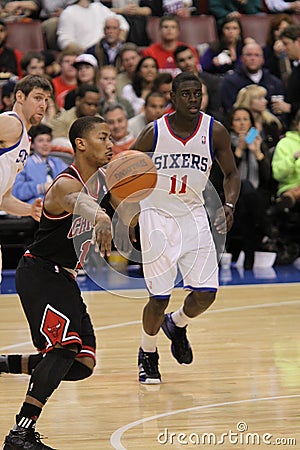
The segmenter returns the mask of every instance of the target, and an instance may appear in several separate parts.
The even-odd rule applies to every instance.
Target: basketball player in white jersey
[[[141,202],[140,227],[144,274],[150,297],[143,313],[142,341],[138,356],[139,374],[139,382],[146,384],[156,384],[162,382],[158,366],[157,338],[160,326],[171,341],[171,352],[179,364],[191,364],[193,357],[192,350],[186,335],[186,327],[196,317],[205,311],[214,302],[218,286],[218,266],[216,250],[204,206],[202,193],[207,183],[213,159],[216,158],[224,174],[224,182],[225,204],[218,209],[213,225],[219,234],[224,234],[232,227],[234,208],[240,191],[240,181],[230,144],[230,137],[224,126],[200,111],[202,96],[202,87],[200,79],[193,73],[180,73],[173,81],[171,96],[175,111],[144,127],[133,148],[147,152],[152,152],[152,157],[158,171],[158,183],[151,195]],[[165,314],[176,279],[178,266],[182,276],[184,288],[190,291],[180,309],[172,313]]]
[[[12,111],[0,114],[0,209],[11,214],[21,216],[31,216],[36,220],[40,219],[42,208],[42,199],[38,199],[32,204],[28,204],[17,199],[10,193],[17,174],[23,169],[30,151],[30,141],[27,133],[31,127],[40,123],[45,113],[48,101],[52,91],[51,85],[47,79],[39,76],[29,75],[22,79],[16,84],[15,91],[15,103]],[[1,281],[1,248],[0,250],[0,283]]]

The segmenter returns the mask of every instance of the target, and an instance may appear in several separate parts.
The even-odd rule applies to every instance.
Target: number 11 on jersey
[[[177,180],[177,175],[173,175],[170,179],[171,183],[171,187],[169,193],[170,194],[185,194],[187,189],[187,175],[181,176],[183,177],[179,180]],[[177,184],[179,185],[177,188]]]

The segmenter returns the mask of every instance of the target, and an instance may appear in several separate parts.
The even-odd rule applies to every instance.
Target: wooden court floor
[[[137,382],[137,350],[140,344],[141,312],[146,300],[144,291],[127,291],[114,294],[103,292],[88,292],[84,294],[97,333],[98,361],[94,375],[87,380],[73,383],[64,382],[49,401],[39,421],[37,431],[49,438],[43,442],[53,448],[64,450],[133,449],[142,450],[194,448],[215,449],[268,449],[273,448],[300,449],[300,338],[299,334],[300,284],[278,284],[225,287],[221,288],[217,300],[210,310],[197,319],[189,328],[189,335],[194,351],[194,362],[189,366],[181,366],[171,357],[169,341],[161,332],[159,340],[160,366],[163,382],[160,386],[144,387]],[[32,351],[28,329],[16,295],[0,295],[1,308],[0,337],[0,353],[23,353]],[[27,387],[27,375],[4,375],[0,376],[0,442],[13,423]],[[179,306],[184,296],[183,290],[176,290],[173,296],[169,310],[173,310]]]

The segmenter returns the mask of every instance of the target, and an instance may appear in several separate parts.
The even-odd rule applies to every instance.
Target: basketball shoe
[[[161,383],[161,377],[160,373],[158,369],[158,364],[159,356],[157,350],[154,352],[144,352],[140,346],[138,356],[139,380],[139,382],[145,384],[157,384]]]
[[[172,354],[179,364],[190,364],[193,359],[193,355],[191,347],[186,335],[187,326],[183,327],[178,327],[173,321],[171,314],[173,313],[167,313],[165,317],[161,327],[166,335],[172,342],[171,347]]]
[[[19,427],[15,427],[17,429],[9,431],[11,432],[6,436],[2,449],[5,450],[55,450],[51,447],[45,445],[41,442],[39,433],[35,432],[33,428],[27,429]]]
[[[7,356],[5,355],[0,355],[0,374],[3,373],[9,373],[9,370],[7,360]]]

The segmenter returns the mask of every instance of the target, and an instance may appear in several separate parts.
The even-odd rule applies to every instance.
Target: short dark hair
[[[53,89],[51,84],[49,80],[45,77],[40,76],[36,75],[28,75],[23,78],[17,82],[14,91],[14,100],[16,100],[16,95],[17,91],[22,91],[26,98],[27,97],[33,89],[38,88],[43,89],[41,90],[47,91],[51,94],[53,94]]]
[[[31,138],[33,143],[34,141],[37,136],[45,134],[51,136],[52,138],[52,128],[44,124],[39,124],[39,125],[31,127],[28,133]]]
[[[93,84],[89,84],[83,83],[85,84],[81,84],[76,90],[76,97],[83,98],[87,92],[93,92],[99,94],[100,92],[97,86]]]
[[[190,47],[186,45],[180,45],[175,49],[174,54],[174,58],[176,62],[177,60],[177,55],[182,52],[187,50],[191,50],[192,51]]]
[[[29,51],[22,57],[21,62],[21,67],[23,71],[26,71],[28,66],[32,60],[33,59],[38,59],[36,60],[45,62],[45,58],[43,54],[41,52],[33,51]]]
[[[147,95],[145,99],[145,106],[148,106],[149,102],[150,99],[153,98],[160,98],[164,100],[165,103],[165,97],[159,92],[153,91],[148,94]]]
[[[173,79],[172,86],[172,90],[175,94],[178,88],[179,88],[180,84],[186,81],[195,81],[199,82],[200,86],[201,87],[202,87],[202,83],[199,77],[194,74],[191,72],[184,72],[179,74]]]
[[[180,27],[180,22],[177,16],[175,15],[165,15],[161,17],[160,16],[159,25],[159,29],[161,29],[164,22],[167,21],[171,21],[176,22],[176,23],[179,29]]]
[[[280,38],[285,37],[295,41],[299,38],[300,38],[300,25],[290,25],[287,27],[281,32],[280,37]]]
[[[159,90],[159,87],[163,84],[165,84],[172,83],[173,79],[173,78],[170,72],[160,72],[156,77],[153,84],[153,90],[155,91]]]
[[[69,139],[73,149],[75,153],[76,151],[76,144],[75,142],[76,138],[83,138],[94,128],[95,124],[100,123],[106,123],[104,119],[102,117],[96,116],[85,116],[75,120],[71,126],[69,132]]]

